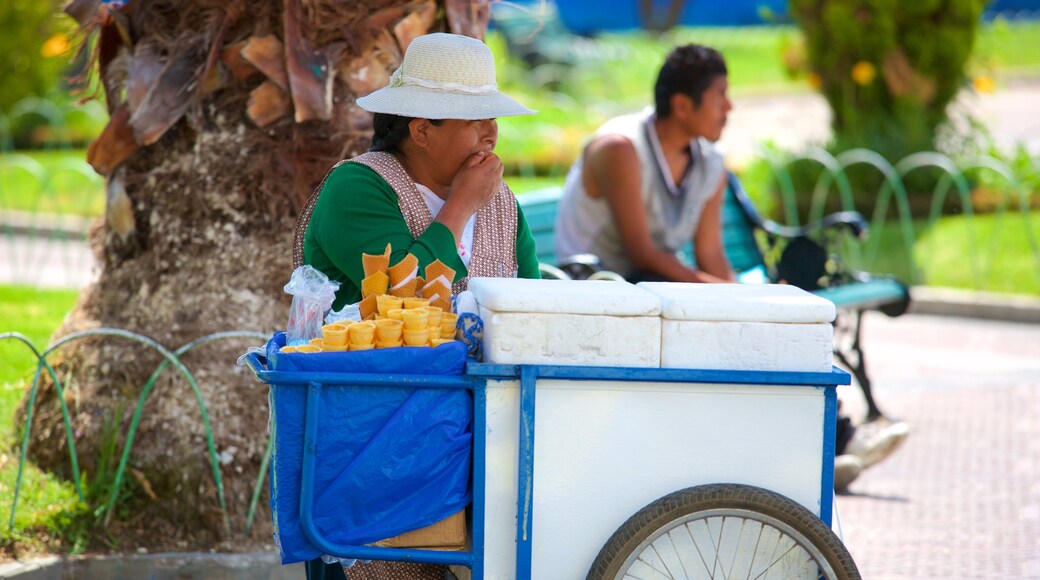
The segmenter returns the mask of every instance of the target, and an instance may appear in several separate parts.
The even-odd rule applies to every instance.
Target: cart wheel
[[[713,484],[688,488],[658,499],[632,516],[614,533],[598,555],[586,580],[669,579],[728,579],[732,578],[857,580],[861,578],[853,559],[839,539],[818,517],[791,499],[765,489],[739,484]]]

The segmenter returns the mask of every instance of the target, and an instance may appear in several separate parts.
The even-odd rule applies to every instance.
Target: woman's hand
[[[500,158],[492,152],[481,151],[473,154],[464,162],[452,181],[445,204],[436,219],[452,231],[458,243],[461,238],[465,225],[472,215],[485,206],[500,189],[504,167]]]
[[[500,158],[492,152],[481,151],[471,155],[464,163],[452,181],[447,200],[447,204],[454,202],[469,210],[469,216],[483,208],[500,189],[504,168]]]

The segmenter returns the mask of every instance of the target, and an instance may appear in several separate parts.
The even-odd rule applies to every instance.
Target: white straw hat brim
[[[416,86],[393,86],[380,89],[356,100],[357,104],[369,112],[390,114],[408,117],[432,119],[452,119],[475,120],[533,114],[538,112],[526,107],[514,99],[497,91],[484,94],[464,94]]]

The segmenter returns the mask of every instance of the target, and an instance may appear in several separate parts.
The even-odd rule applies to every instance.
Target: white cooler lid
[[[496,312],[507,312],[628,316],[658,316],[661,311],[659,297],[626,282],[606,281],[544,280],[507,278],[471,278],[468,287],[480,306]]]
[[[663,318],[674,320],[787,323],[830,323],[835,319],[836,311],[832,302],[790,285],[770,284],[755,285],[747,284],[680,283],[668,282],[642,282],[637,286],[660,297]]]

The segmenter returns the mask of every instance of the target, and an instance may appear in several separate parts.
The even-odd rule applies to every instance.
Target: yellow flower
[[[874,65],[866,61],[859,61],[851,68],[851,79],[857,84],[862,85],[866,85],[872,82],[876,76],[877,71]]]
[[[48,58],[61,56],[69,52],[70,48],[70,44],[67,36],[62,33],[56,33],[44,42],[41,48],[41,56]]]
[[[806,79],[811,88],[815,90],[819,90],[822,86],[822,79],[819,74],[810,71],[807,75]]]
[[[994,79],[988,76],[978,76],[973,79],[973,83],[974,87],[977,92],[986,94],[994,92],[996,87]]]

